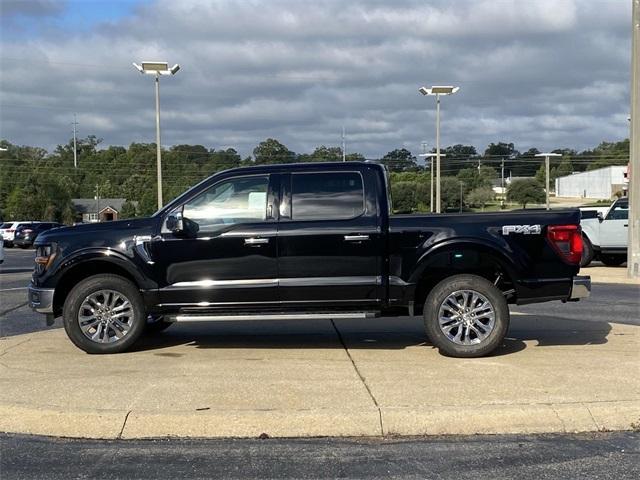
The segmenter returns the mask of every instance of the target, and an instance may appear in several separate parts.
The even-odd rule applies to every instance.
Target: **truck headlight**
[[[36,247],[36,251],[35,262],[36,265],[35,269],[36,273],[40,274],[44,272],[51,264],[55,258],[56,254],[56,245],[57,244],[53,243],[48,245],[41,245]]]

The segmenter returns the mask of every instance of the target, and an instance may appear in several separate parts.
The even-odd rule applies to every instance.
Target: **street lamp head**
[[[538,153],[540,154],[535,154],[535,157],[561,157],[562,155],[563,154],[555,153]]]
[[[431,87],[423,87],[419,88],[419,92],[423,95],[448,95],[456,93],[460,88],[456,86],[433,86]]]
[[[168,62],[150,61],[143,61],[140,65],[133,63],[134,67],[142,74],[159,75],[174,75],[180,68],[179,64],[175,64],[175,65],[169,69]]]

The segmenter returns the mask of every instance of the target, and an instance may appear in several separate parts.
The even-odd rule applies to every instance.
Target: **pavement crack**
[[[29,301],[25,301],[25,302],[11,308],[4,310],[0,312],[0,316],[3,316],[7,314],[22,307],[27,305]]]
[[[124,419],[122,427],[118,435],[117,439],[122,439],[123,432],[125,428],[126,424],[130,414],[132,413],[132,410],[129,410],[126,414],[126,415]]]
[[[384,437],[384,432],[381,408],[380,407],[368,384],[367,383],[365,378],[359,369],[350,353],[350,352],[342,335],[338,328],[333,319],[330,320],[330,321],[335,331],[337,336],[347,355],[355,371],[365,388],[378,412],[380,428],[380,435]]]
[[[13,345],[11,345],[9,346],[0,353],[0,357],[4,356],[7,353],[11,350],[30,341],[31,339],[32,338],[28,338],[24,340]]]
[[[552,406],[554,405],[550,405],[550,407],[555,414],[559,421],[561,422],[563,431],[565,433],[567,432],[567,428],[565,423],[564,421],[557,410]]]
[[[584,405],[588,412],[597,430],[600,430],[601,428],[600,426],[593,415],[588,405],[584,404]]]

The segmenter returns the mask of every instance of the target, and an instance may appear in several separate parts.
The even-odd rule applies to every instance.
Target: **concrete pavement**
[[[638,353],[640,329],[636,326],[539,317],[515,314],[506,344],[492,357],[469,360],[446,358],[425,342],[419,319],[379,319],[366,325],[351,321],[222,323],[206,325],[176,325],[161,335],[147,338],[135,352],[108,356],[89,356],[76,349],[59,329],[0,339],[0,431],[89,438],[201,437],[312,436],[362,436],[444,434],[567,432],[629,429],[640,420],[640,365]]]

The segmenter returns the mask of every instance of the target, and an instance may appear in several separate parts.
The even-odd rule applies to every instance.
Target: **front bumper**
[[[51,314],[53,313],[53,307],[54,289],[47,289],[37,288],[32,285],[28,286],[28,302],[30,307],[38,313]]]
[[[588,298],[590,294],[591,288],[591,281],[590,276],[574,276],[573,279],[571,292],[569,300],[578,300],[584,298]]]

